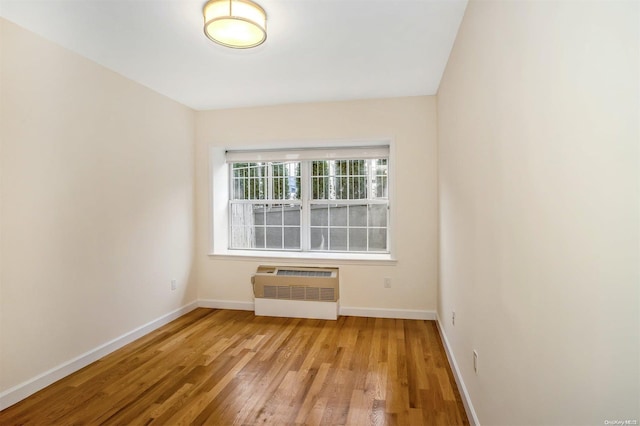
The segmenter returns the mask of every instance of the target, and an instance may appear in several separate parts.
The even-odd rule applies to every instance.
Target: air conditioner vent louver
[[[273,286],[265,285],[263,288],[263,297],[265,298],[287,300],[303,300],[326,301],[335,301],[335,288],[329,288],[308,287],[298,286]]]
[[[333,288],[321,288],[320,291],[320,296],[319,300],[326,301],[330,301],[334,300],[335,296]]]
[[[291,287],[289,286],[278,286],[277,289],[277,294],[276,298],[281,299],[290,299],[291,297]]]
[[[267,298],[277,298],[277,287],[273,286],[269,286],[265,285],[264,288],[264,297]]]
[[[332,273],[331,271],[327,271],[305,270],[282,270],[278,269],[276,275],[281,276],[288,276],[311,277],[331,277]]]
[[[310,300],[319,300],[320,298],[320,289],[317,287],[307,287],[306,290],[306,297]]]
[[[295,286],[297,287],[291,287],[291,299],[294,300],[305,300],[306,298],[306,292],[304,287]]]
[[[307,315],[318,315],[311,318],[337,319],[337,304],[339,297],[339,287],[338,268],[296,267],[260,266],[252,278],[256,310],[256,315],[287,316],[299,316],[301,311]],[[289,305],[301,304],[287,314]],[[313,311],[318,309],[326,313],[314,314]],[[323,306],[321,309],[312,304],[318,304]],[[261,306],[264,311],[259,312]],[[326,312],[333,312],[331,315]]]

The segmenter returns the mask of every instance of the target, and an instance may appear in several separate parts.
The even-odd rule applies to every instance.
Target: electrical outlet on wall
[[[177,281],[174,279],[172,279],[171,282],[171,290],[174,291],[177,289]]]
[[[384,280],[384,287],[387,288],[391,288],[391,278],[389,277],[385,277]]]
[[[478,374],[478,354],[477,350],[474,349],[473,352],[473,368],[476,375]]]
[[[454,310],[452,313],[452,325],[456,326],[455,325],[456,314]]]

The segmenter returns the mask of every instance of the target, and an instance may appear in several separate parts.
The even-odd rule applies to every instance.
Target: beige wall
[[[470,1],[438,94],[441,259],[439,313],[481,424],[603,424],[607,420],[640,419],[639,217],[639,2]],[[479,375],[472,370],[472,349],[479,352]],[[451,312],[456,311],[456,325],[451,324]]]
[[[345,264],[334,260],[326,263],[341,266],[341,305],[347,307],[436,311],[437,223],[436,114],[434,97],[414,97],[382,100],[306,104],[199,112],[196,119],[196,162],[197,238],[196,265],[199,288],[199,298],[250,303],[253,299],[250,283],[250,276],[261,262],[254,260],[236,260],[210,257],[210,213],[209,147],[269,146],[273,144],[298,141],[302,144],[314,145],[336,141],[390,138],[394,143],[396,204],[391,217],[395,223],[396,265]],[[384,289],[383,277],[392,278],[392,288]]]
[[[1,194],[0,393],[166,314],[196,299],[195,281],[191,275],[193,248],[193,160],[194,112],[112,72],[0,19],[1,73]],[[170,291],[170,279],[177,279],[178,290]]]

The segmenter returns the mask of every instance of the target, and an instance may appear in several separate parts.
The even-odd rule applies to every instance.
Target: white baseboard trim
[[[185,314],[198,307],[198,303],[195,301],[160,317],[104,344],[47,371],[29,380],[19,384],[1,393],[0,394],[0,410],[3,410],[55,382],[77,371],[116,350]]]
[[[358,317],[387,318],[427,320],[436,320],[436,311],[425,311],[405,309],[364,308],[352,308],[345,306],[339,306],[338,311],[339,315]],[[253,311],[256,305],[252,302],[246,302],[233,300],[200,299],[197,306],[201,308],[222,309],[231,309],[239,311]]]
[[[436,313],[436,321],[441,338],[442,339],[446,354],[453,371],[454,377],[461,394],[463,404],[468,418],[472,426],[481,426],[470,398],[469,394],[462,378],[462,376],[445,333],[441,324],[439,316]]]
[[[250,311],[254,311],[254,302],[236,301],[223,300],[207,299],[201,299],[197,302],[199,307],[217,309],[241,310]]]
[[[350,316],[403,319],[432,320],[436,319],[436,311],[374,308],[347,307],[339,306],[339,315]],[[255,307],[254,302],[236,301],[209,299],[201,299],[197,302],[199,307],[218,309],[243,310],[250,311],[254,311]]]
[[[371,308],[349,307],[339,306],[339,314],[346,316],[370,317],[379,318],[407,319],[422,320],[436,320],[436,312],[433,311],[423,310],[387,309],[383,308]]]

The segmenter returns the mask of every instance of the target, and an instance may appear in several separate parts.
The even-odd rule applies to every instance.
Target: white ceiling
[[[208,40],[203,33],[203,0],[0,0],[0,15],[9,20],[175,100],[198,110],[289,103],[420,95],[432,95],[436,92],[468,0],[257,0],[267,12],[267,41],[261,46],[248,50],[238,50],[221,47]]]

